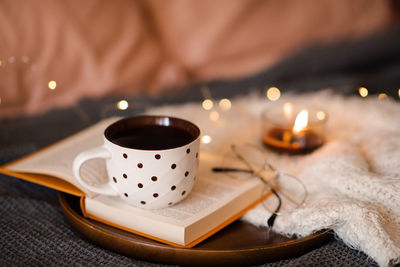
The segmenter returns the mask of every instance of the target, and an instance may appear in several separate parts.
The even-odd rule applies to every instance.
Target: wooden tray
[[[268,230],[266,227],[258,227],[239,220],[233,223],[206,240],[191,249],[177,248],[154,241],[83,217],[79,205],[79,198],[65,193],[59,193],[59,201],[62,209],[67,219],[75,229],[96,244],[119,253],[131,256],[137,259],[153,262],[169,264],[196,265],[218,265],[222,266],[243,265],[254,265],[299,256],[311,250],[320,246],[332,237],[331,231],[327,230],[322,231],[304,238],[297,239],[285,237]]]

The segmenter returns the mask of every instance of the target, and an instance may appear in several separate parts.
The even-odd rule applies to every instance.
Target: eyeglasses
[[[231,145],[230,149],[225,156],[221,165],[212,169],[215,172],[222,172],[231,177],[237,179],[247,179],[256,178],[263,182],[264,188],[261,198],[261,202],[264,208],[271,214],[267,221],[268,227],[272,228],[278,215],[292,212],[304,204],[308,193],[305,185],[301,180],[294,176],[278,170],[268,162],[266,152],[261,148],[255,145],[246,144],[240,145]]]

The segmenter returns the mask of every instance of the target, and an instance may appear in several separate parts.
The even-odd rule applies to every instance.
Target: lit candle
[[[317,111],[304,109],[299,112],[295,118],[294,123],[292,118],[294,109],[292,103],[284,103],[282,111],[267,110],[263,115],[263,126],[262,139],[264,144],[268,147],[280,152],[283,152],[291,154],[297,154],[310,152],[323,144],[323,130],[326,119],[326,113],[320,110]]]

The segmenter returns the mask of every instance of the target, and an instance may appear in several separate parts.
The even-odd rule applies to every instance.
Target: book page
[[[161,209],[152,211],[152,213],[156,215],[160,215],[166,218],[176,220],[180,222],[185,221],[185,224],[190,224],[191,221],[195,220],[194,217],[210,210],[214,210],[216,207],[215,206],[219,201],[236,195],[239,188],[228,183],[222,184],[211,179],[202,178],[199,176],[195,186],[189,196],[181,202],[167,209]]]
[[[229,177],[222,173],[215,173],[211,170],[219,161],[220,157],[202,152],[200,155],[200,164],[196,182],[194,187],[186,199],[170,207],[162,209],[150,210],[141,209],[128,204],[118,197],[112,197],[100,195],[93,198],[85,198],[85,205],[86,215],[92,218],[117,226],[153,236],[180,244],[186,244],[191,242],[200,236],[218,227],[230,218],[246,208],[261,198],[263,184],[257,179],[239,180]]]
[[[73,175],[72,166],[74,159],[80,152],[99,146],[103,144],[103,132],[107,126],[119,118],[111,118],[102,121],[72,136],[58,142],[16,162],[6,166],[6,169],[16,172],[44,174],[60,178],[74,185],[82,190],[82,189],[76,181]],[[94,159],[86,162],[82,165],[81,170],[82,177],[89,182],[93,184],[102,184],[106,179],[106,171],[104,161],[103,159]]]
[[[108,197],[110,196],[99,195],[93,198],[86,198],[86,205],[90,205],[91,201],[95,201],[104,203],[108,206],[123,210],[127,212],[126,217],[130,214],[134,216],[138,215],[182,226],[184,227],[191,224],[199,218],[206,216],[208,214],[213,212],[221,206],[221,203],[227,203],[231,201],[240,194],[246,191],[250,188],[260,184],[258,180],[240,181],[238,183],[224,182],[225,179],[232,180],[233,178],[218,177],[224,174],[214,174],[214,178],[221,179],[220,181],[206,178],[199,173],[195,186],[186,199],[170,207],[162,209],[148,210],[137,208],[126,203],[118,197]],[[90,207],[86,206],[86,209],[90,210]],[[104,209],[102,212],[106,212]]]
[[[200,163],[196,182],[194,187],[186,199],[170,207],[164,209],[148,210],[137,208],[124,203],[125,202],[117,197],[99,196],[92,199],[105,203],[109,206],[117,207],[130,213],[152,218],[156,220],[166,221],[172,224],[184,226],[190,225],[194,222],[219,208],[226,203],[230,202],[239,195],[254,187],[259,187],[263,184],[257,179],[239,180],[229,177],[222,173],[215,173],[211,171],[212,167],[219,162],[220,157],[202,152],[200,154]],[[93,201],[87,198],[86,203]],[[261,193],[257,197],[261,198]]]

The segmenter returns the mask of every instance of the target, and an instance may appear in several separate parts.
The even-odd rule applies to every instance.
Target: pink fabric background
[[[111,93],[125,96],[139,94],[156,94],[161,90],[168,90],[173,87],[178,88],[193,81],[238,77],[257,72],[276,63],[280,60],[311,44],[322,43],[361,37],[376,31],[391,24],[395,15],[390,1],[376,0],[287,0],[273,1],[241,0],[197,1],[173,0],[165,1],[141,0],[87,0],[83,1],[73,0],[0,0],[0,116],[37,113],[53,107],[71,105],[83,97],[99,97]],[[50,90],[47,83],[51,80],[58,82],[55,90]]]

